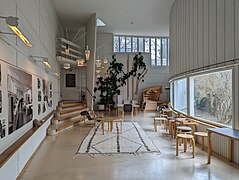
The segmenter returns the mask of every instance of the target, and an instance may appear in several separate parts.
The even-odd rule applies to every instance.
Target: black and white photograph
[[[41,104],[38,104],[38,115],[42,114],[41,113]]]
[[[1,69],[1,63],[0,66],[0,87],[1,85],[1,81],[2,79],[1,74],[2,76]]]
[[[0,115],[2,112],[2,91],[0,89]]]
[[[38,91],[38,102],[41,102],[42,98],[42,92],[40,91]]]
[[[50,102],[50,92],[49,88],[50,90],[49,86],[50,88],[49,84],[51,84],[48,80],[44,79],[42,81],[42,88],[43,96],[42,111],[43,113],[47,111],[48,109],[48,108],[52,107],[52,104]]]
[[[8,68],[7,86],[8,94],[8,103],[9,107],[8,114],[8,126],[9,130],[8,133],[10,134],[12,133],[26,124],[32,120],[33,116],[33,112],[32,93],[32,75],[20,70],[10,66]]]
[[[66,74],[66,87],[76,87],[76,75],[74,74]]]
[[[37,86],[39,90],[41,87],[41,79],[39,78],[37,78]]]
[[[0,137],[3,138],[5,137],[6,133],[6,123],[5,119],[0,119]]]
[[[50,81],[49,86],[50,86],[50,90],[52,90],[52,83]]]

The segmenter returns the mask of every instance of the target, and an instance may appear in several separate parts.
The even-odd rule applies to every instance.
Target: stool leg
[[[193,159],[195,156],[195,141],[196,140],[192,139],[193,152]]]
[[[178,140],[179,140],[177,136],[176,138],[176,156],[178,156]]]
[[[204,150],[204,137],[202,135],[202,150]]]
[[[154,128],[156,132],[157,130],[156,120],[154,118]]]
[[[120,121],[120,130],[122,134],[122,121]]]
[[[187,139],[183,139],[184,143],[184,152],[186,152],[187,148]]]

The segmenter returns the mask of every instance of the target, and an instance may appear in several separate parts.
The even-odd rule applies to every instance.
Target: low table
[[[214,133],[224,136],[228,138],[229,138],[228,153],[228,160],[231,161],[232,161],[233,157],[232,158],[233,154],[233,140],[235,140],[239,141],[239,130],[237,130],[230,128],[209,128],[207,129],[208,133],[208,164],[212,163],[211,162],[212,147],[211,142],[211,134]]]
[[[113,123],[116,122],[120,122],[120,130],[122,133],[122,124],[123,120],[116,117],[106,117],[102,118],[98,118],[94,119],[97,121],[101,121],[102,131],[102,135],[104,135],[104,123],[107,122],[108,122],[108,132],[112,132],[113,127]]]

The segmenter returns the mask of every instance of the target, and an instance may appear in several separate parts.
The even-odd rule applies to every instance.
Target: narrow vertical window
[[[155,38],[151,38],[151,65],[153,66],[157,65],[155,63],[156,52],[155,54],[156,51],[155,50],[155,44],[156,46],[155,42]]]
[[[157,66],[161,66],[161,39],[158,38],[157,40],[156,53],[156,60]]]
[[[144,38],[140,38],[138,39],[139,41],[138,45],[139,43],[139,52],[144,52]]]
[[[131,37],[126,37],[126,52],[131,52]]]
[[[114,36],[114,52],[119,52],[119,36]]]
[[[138,52],[138,38],[137,37],[133,37],[132,40],[132,52]]]
[[[121,36],[120,37],[120,52],[125,52],[125,37]]]

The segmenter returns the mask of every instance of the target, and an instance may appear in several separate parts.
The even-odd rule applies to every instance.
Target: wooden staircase
[[[84,117],[80,115],[81,112],[87,110],[88,110],[87,105],[80,102],[74,101],[63,101],[58,104],[54,117],[52,120],[51,125],[48,129],[47,132],[48,135],[55,135],[61,132],[71,128],[75,125],[83,121],[84,119]]]

